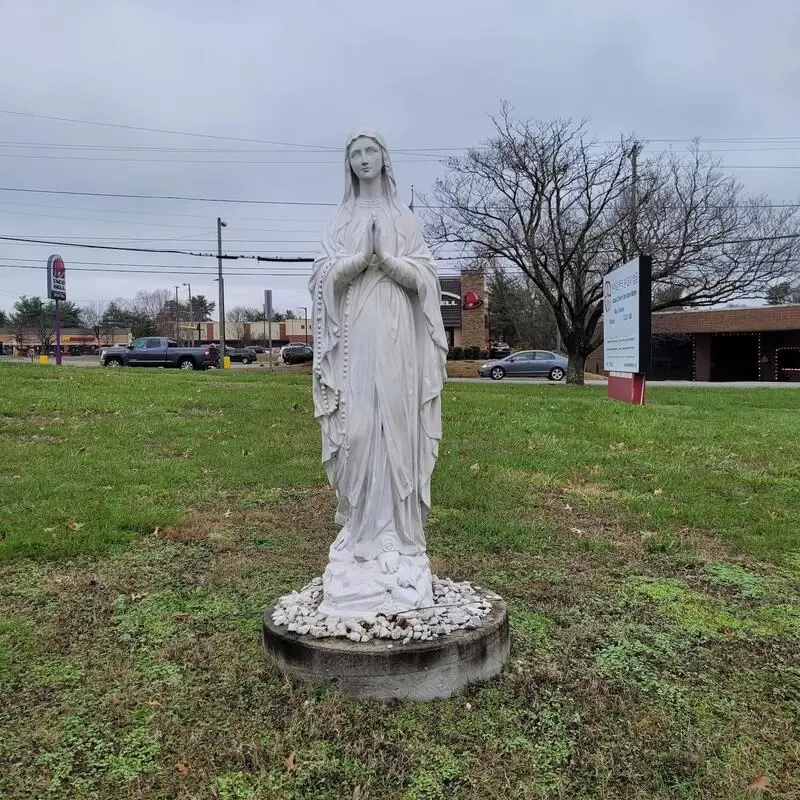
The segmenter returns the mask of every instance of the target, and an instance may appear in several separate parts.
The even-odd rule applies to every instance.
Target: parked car
[[[285,346],[281,349],[280,358],[285,364],[296,364],[313,361],[313,348],[304,344],[294,344]]]
[[[254,363],[257,359],[257,354],[254,348],[248,347],[243,348],[227,347],[225,353],[230,359],[232,363],[237,362],[245,364]]]
[[[489,377],[495,380],[500,380],[507,376],[512,377],[545,377],[554,381],[560,381],[565,377],[568,362],[565,357],[550,351],[538,350],[516,352],[502,359],[489,361],[480,366],[477,373],[482,377]]]
[[[102,366],[115,367],[127,366],[136,367],[175,367],[183,370],[206,369],[219,366],[219,350],[213,345],[194,347],[184,347],[174,340],[166,337],[143,337],[135,340],[128,347],[119,346],[103,348],[100,358]]]
[[[498,341],[491,344],[489,354],[489,358],[494,359],[501,359],[511,355],[511,348],[506,342]]]

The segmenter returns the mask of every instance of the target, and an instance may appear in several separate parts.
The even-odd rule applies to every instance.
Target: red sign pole
[[[646,377],[644,373],[628,373],[610,372],[608,379],[608,396],[609,398],[635,405],[645,405]]]

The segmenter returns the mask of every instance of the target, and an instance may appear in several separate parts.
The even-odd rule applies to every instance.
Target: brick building
[[[441,307],[444,326],[451,347],[478,347],[485,350],[489,343],[488,312],[488,299],[484,277],[481,273],[463,271],[460,276],[440,277],[441,291]]]
[[[664,312],[652,316],[652,366],[649,376],[652,380],[745,381],[800,381],[800,304],[749,308]],[[602,346],[587,359],[587,370],[602,373],[603,351]]]

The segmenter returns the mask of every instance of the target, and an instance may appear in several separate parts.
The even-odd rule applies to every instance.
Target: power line
[[[196,165],[200,164],[215,165],[237,164],[242,165],[321,165],[341,166],[344,162],[340,160],[277,160],[215,159],[151,159],[124,157],[84,156],[6,153],[0,153],[0,158],[58,160],[75,160],[84,161],[165,164],[187,164]],[[394,163],[439,163],[439,159],[430,156],[430,158],[406,159],[394,159]]]
[[[73,196],[106,197],[145,200],[170,200],[196,202],[265,205],[283,205],[303,207],[336,207],[338,203],[330,202],[265,200],[234,198],[217,198],[171,195],[155,195],[116,193],[108,193],[46,189],[36,189],[16,187],[0,187],[0,192],[13,192],[43,194],[51,194]],[[734,207],[777,208],[800,208],[800,203],[778,203],[756,204],[744,203]],[[417,204],[417,207],[435,210],[445,208],[440,206]],[[295,220],[300,223],[306,220]]]
[[[15,209],[12,216],[26,216],[49,219],[81,222],[91,224],[102,223],[118,225],[132,225],[148,227],[158,227],[172,229],[180,228],[198,231],[198,224],[189,225],[174,223],[163,223],[134,220],[124,220],[94,219],[87,217],[79,217],[19,211]],[[242,228],[237,226],[237,230],[252,232],[281,232],[284,228]],[[296,233],[319,233],[319,229],[295,229],[287,232]],[[60,207],[55,207],[69,212],[70,208]],[[290,222],[304,222],[304,220],[293,220]],[[205,217],[197,215],[201,219],[205,219]]]
[[[164,134],[185,136],[251,143],[266,144],[290,147],[300,147],[308,149],[315,149],[325,151],[333,149],[340,149],[325,146],[301,144],[290,142],[263,140],[252,138],[234,137],[166,129],[153,128],[116,123],[112,123],[86,120],[3,109],[0,109],[0,113],[5,114],[54,121],[66,122],[77,124]]]
[[[216,273],[212,271],[200,271],[195,269],[176,267],[168,271],[139,269],[116,269],[97,267],[70,267],[70,271],[77,272],[102,272],[108,274],[152,274],[167,277],[171,275],[188,275],[213,277]],[[225,276],[252,277],[259,275],[272,275],[286,277],[307,277],[308,273],[269,272],[262,270],[254,270],[247,272],[230,272],[226,271]],[[30,265],[20,265],[0,264],[2,268],[34,270],[41,270],[42,267]]]
[[[109,267],[132,268],[140,267],[156,269],[157,273],[162,269],[169,270],[183,265],[174,265],[132,262],[88,261],[74,260],[70,259],[69,264],[70,270],[75,265],[95,267]],[[238,260],[260,260],[281,263],[287,263],[287,268],[293,268],[291,264],[308,263],[313,263],[313,257],[290,258],[258,256],[249,256],[241,255]],[[38,265],[31,268],[40,269],[44,268],[44,260],[36,258],[8,257],[4,261],[27,262],[23,265],[7,264],[7,266],[18,266],[22,268],[30,264]],[[468,256],[434,256],[434,261],[453,260],[460,260]],[[217,270],[216,266],[210,266],[197,265],[194,269],[201,270],[209,269],[210,273],[216,275]],[[243,269],[246,265],[241,265],[236,268]]]
[[[0,113],[10,115],[45,120],[92,126],[189,137],[268,145],[320,152],[341,151],[341,147],[333,146],[229,136],[196,132],[138,126],[127,124],[96,121],[4,109],[0,109]],[[703,141],[714,143],[781,142],[800,142],[800,136],[728,137],[709,137],[697,136],[680,138],[638,137],[643,141],[650,143],[690,143]],[[465,151],[472,149],[484,149],[480,147],[447,147],[393,148],[393,152],[433,153],[440,152]],[[617,140],[598,140],[595,144],[618,144]]]
[[[173,275],[190,275],[198,277],[212,277],[217,273],[214,271],[201,271],[196,269],[177,267],[172,268],[168,271],[152,270],[135,268],[127,269],[114,269],[106,267],[76,267],[70,266],[70,272],[100,272],[108,274],[151,274],[166,277]],[[291,277],[308,278],[311,270],[289,272],[287,268],[275,271],[255,268],[249,271],[229,271],[225,272],[225,277],[256,277],[262,275],[281,277]],[[42,266],[26,265],[0,264],[0,268],[9,269],[41,270]],[[298,259],[298,261],[310,262],[314,259]],[[440,273],[444,275],[459,274],[455,272],[451,273]],[[269,259],[260,259],[266,261]]]
[[[137,252],[144,252],[179,255],[208,258],[216,258],[217,254],[204,253],[175,249],[147,248],[62,241],[0,235],[0,240],[11,242],[29,243],[116,251]],[[800,238],[800,233],[772,235],[757,237],[747,237],[725,240],[714,243],[714,246],[722,246],[734,244],[790,240]],[[243,254],[222,255],[222,258],[232,260],[247,256]],[[293,252],[309,252],[307,249]],[[276,257],[269,260],[280,260]],[[464,255],[465,259],[472,256]]]
[[[60,150],[112,152],[195,153],[264,154],[290,154],[299,155],[307,152],[311,154],[328,155],[330,151],[275,148],[208,148],[151,146],[57,143],[25,142],[0,142],[0,147],[7,148],[42,150]],[[392,152],[426,155],[428,149],[419,149],[401,150],[397,148],[392,148]],[[442,157],[431,151],[430,159],[437,159]],[[335,163],[342,163],[342,159],[338,159]],[[344,148],[330,148],[337,151]],[[458,150],[467,148],[452,148]]]
[[[197,257],[214,257],[211,253],[200,253],[176,249],[166,249],[134,247],[105,245],[59,241],[21,237],[0,236],[0,240],[15,242],[84,248],[92,249],[133,252],[147,252],[190,256]],[[223,256],[226,258],[235,258],[232,256]]]
[[[0,201],[0,205],[12,205],[15,209],[19,206],[26,208],[30,207],[69,211],[83,211],[95,213],[111,213],[130,214],[144,216],[193,218],[207,221],[209,217],[204,214],[190,214],[160,211],[148,212],[134,209],[110,208],[93,208],[34,203],[23,203],[16,201]],[[324,224],[327,220],[312,218],[293,219],[289,218],[255,217],[234,217],[238,221],[278,222],[290,224],[299,223],[317,223]],[[156,223],[143,223],[147,225]],[[122,222],[119,224],[128,224]]]
[[[103,260],[102,262],[74,260],[70,259],[69,262],[70,265],[76,264],[90,266],[109,266],[132,267],[157,267],[162,266],[166,268],[174,267],[175,265],[131,262],[115,262]],[[18,257],[7,257],[5,261],[19,261],[37,264],[44,265],[44,261],[40,258]]]
[[[296,148],[223,148],[211,147],[205,148],[181,146],[156,146],[56,143],[0,141],[0,147],[9,148],[82,150],[89,151],[137,152],[214,153],[231,153],[236,154],[259,153],[272,154],[285,153],[298,155],[304,151]],[[328,151],[322,151],[319,155],[326,155]]]
[[[800,141],[800,136],[790,136],[788,137],[703,137],[679,138],[655,138],[643,137],[643,141],[659,143],[692,143],[695,141],[703,141],[717,143],[734,143],[755,142]]]
[[[256,160],[246,159],[149,159],[125,157],[120,158],[114,157],[1,153],[0,158],[52,160],[68,160],[146,164],[177,164],[217,166],[226,165],[316,166],[341,166],[341,160]],[[800,165],[794,164],[785,165],[779,164],[720,164],[724,169],[800,169]],[[440,164],[444,157],[432,157],[426,158],[394,159],[394,163],[419,163]],[[702,150],[707,153],[722,152],[761,152],[757,150]],[[661,150],[663,151],[650,151],[654,153],[670,153],[674,151]]]
[[[72,196],[110,197],[119,198],[157,200],[169,200],[203,202],[266,205],[284,205],[314,207],[332,207],[339,204],[332,202],[280,201],[245,199],[232,199],[210,198],[174,195],[154,195],[119,193],[108,193],[62,190],[21,188],[17,187],[0,187],[0,191],[42,194],[54,194]]]
[[[5,109],[0,109],[0,113],[37,119],[64,122],[75,124],[172,135],[260,144],[319,151],[337,151],[342,148],[335,146],[289,142],[184,131],[80,119]],[[800,136],[714,137],[695,136],[693,137],[673,138],[639,137],[644,141],[656,143],[691,143],[697,141],[720,143],[767,142],[800,141]],[[429,151],[463,151],[473,148],[447,146],[443,147],[401,148],[406,151],[422,152]],[[617,140],[600,140],[596,143],[617,144]]]
[[[133,242],[173,242],[190,240],[194,243],[201,244],[214,241],[205,231],[199,231],[194,234],[180,237],[144,237],[106,236],[102,237],[81,235],[80,239],[84,241]],[[248,243],[294,243],[305,243],[319,245],[320,237],[311,239],[307,238],[297,239],[257,238],[234,238],[226,239],[227,242]],[[47,234],[57,239],[72,240],[72,235]],[[291,231],[287,233],[299,233],[302,231]]]
[[[721,164],[720,166],[725,169],[768,169],[795,170],[800,169],[800,165],[757,165],[747,164],[743,165],[727,164]]]

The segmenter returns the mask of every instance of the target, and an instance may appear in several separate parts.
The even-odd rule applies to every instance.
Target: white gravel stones
[[[317,612],[322,599],[322,580],[319,576],[302,589],[280,598],[273,609],[272,619],[274,624],[287,627],[288,631],[301,635],[310,635],[316,638],[335,637],[361,643],[379,639],[405,644],[414,641],[428,641],[461,630],[473,630],[480,627],[482,618],[488,614],[492,607],[491,601],[501,599],[494,593],[474,587],[468,582],[458,582],[433,576],[434,605],[430,608],[416,609],[396,615],[370,615],[361,619],[343,619],[321,615]]]

